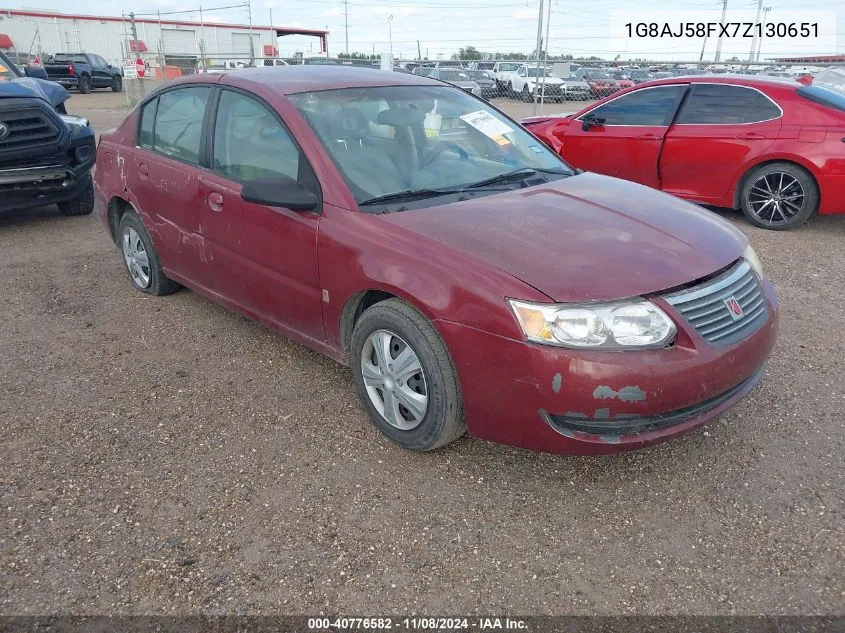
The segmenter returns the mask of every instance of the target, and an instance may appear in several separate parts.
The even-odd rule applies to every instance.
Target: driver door
[[[321,303],[317,263],[317,234],[320,217],[319,207],[314,211],[299,211],[247,202],[241,198],[242,184],[250,180],[286,176],[300,181],[319,195],[319,187],[310,166],[276,112],[263,101],[240,91],[222,89],[213,115],[214,123],[210,146],[211,168],[199,177],[200,217],[213,274],[212,291],[259,318],[313,338],[323,338]]]
[[[687,88],[686,83],[643,88],[610,100],[592,109],[570,122],[565,129],[561,154],[569,163],[579,168],[640,183],[655,188],[659,188],[659,158],[666,134]],[[589,115],[605,121],[590,124]]]

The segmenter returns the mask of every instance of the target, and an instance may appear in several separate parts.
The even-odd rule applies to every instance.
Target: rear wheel
[[[158,296],[170,294],[179,289],[180,285],[166,277],[161,267],[159,259],[148,233],[140,219],[135,213],[130,211],[123,215],[119,224],[119,232],[120,244],[126,267],[134,287],[142,292]]]
[[[751,171],[744,180],[740,196],[741,207],[745,215],[752,224],[761,228],[776,230],[792,229],[803,224],[817,211],[819,203],[819,193],[817,184],[811,175],[803,169],[791,163],[779,162],[761,166]]]
[[[78,82],[78,86],[79,92],[83,94],[87,94],[91,92],[91,81],[90,76],[84,75],[79,78]]]
[[[389,299],[375,305],[364,312],[354,327],[350,348],[350,361],[358,394],[373,423],[391,440],[404,448],[421,451],[433,450],[452,442],[465,432],[460,392],[454,367],[445,345],[430,322],[411,306],[399,299]]]

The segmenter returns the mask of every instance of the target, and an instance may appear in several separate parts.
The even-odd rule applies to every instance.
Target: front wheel
[[[527,103],[530,103],[533,99],[526,83],[523,87],[521,94],[522,100]]]
[[[453,441],[465,433],[461,397],[456,372],[444,343],[432,325],[415,309],[400,299],[389,299],[375,305],[364,312],[355,325],[350,346],[350,361],[358,394],[374,425],[399,446],[412,450],[427,451],[439,448]]]
[[[116,75],[113,79],[111,88],[113,92],[121,92],[122,90],[122,81],[121,77],[117,76]]]
[[[761,166],[751,171],[745,179],[740,195],[741,208],[749,221],[757,227],[774,230],[783,230],[795,228],[803,224],[817,211],[819,203],[819,193],[817,184],[811,175],[803,169],[791,163],[779,162]]]
[[[64,202],[58,203],[59,212],[66,216],[76,216],[89,214],[93,211],[95,203],[92,178],[90,174],[84,177],[86,181],[78,195],[71,200]]]

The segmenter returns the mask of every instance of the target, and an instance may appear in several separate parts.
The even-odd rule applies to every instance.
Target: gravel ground
[[[759,231],[731,212],[724,214],[751,237],[783,301],[781,336],[764,381],[747,399],[709,427],[659,447],[611,458],[583,458],[539,454],[467,438],[429,455],[396,449],[371,426],[358,405],[349,370],[187,291],[161,299],[133,291],[117,251],[95,217],[67,218],[52,209],[0,215],[0,321],[0,614],[277,613],[509,613],[520,614],[843,614],[843,541],[845,368],[844,217],[815,219],[802,230],[784,233]],[[104,130],[124,117],[107,92],[74,97],[70,107]]]

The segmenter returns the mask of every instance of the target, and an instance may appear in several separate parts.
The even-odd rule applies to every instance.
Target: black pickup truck
[[[109,88],[118,93],[122,90],[122,69],[109,63],[99,55],[84,53],[56,53],[44,66],[48,80],[58,83],[66,88],[77,88],[80,93],[86,94],[95,88]]]
[[[90,213],[95,205],[91,172],[95,159],[95,135],[87,120],[66,114],[65,101],[71,96],[66,89],[48,81],[26,76],[0,51],[0,212],[32,208],[57,204],[60,212],[66,215],[80,215]]]

